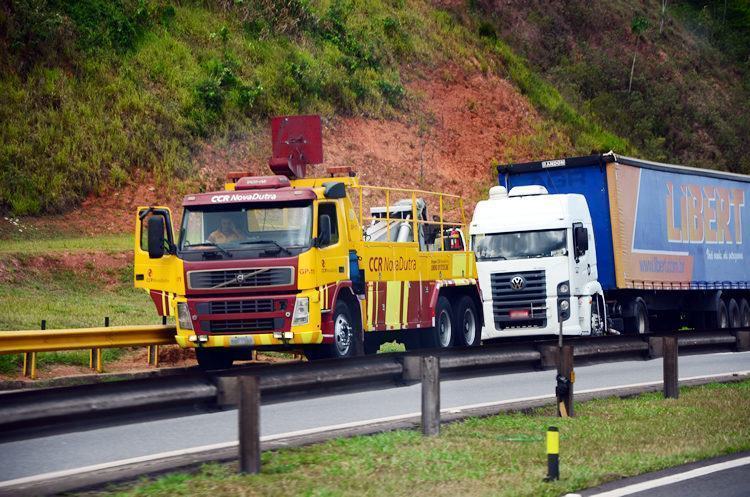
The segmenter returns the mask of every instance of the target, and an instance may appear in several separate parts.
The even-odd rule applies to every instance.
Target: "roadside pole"
[[[435,356],[426,356],[421,358],[422,405],[422,413],[421,420],[423,436],[435,436],[439,435],[440,427],[440,382],[439,359]]]
[[[260,393],[259,380],[257,376],[238,376],[239,394],[239,472],[245,474],[260,474],[261,464],[260,427]]]
[[[663,382],[664,398],[672,398],[677,399],[679,396],[678,371],[678,347],[677,336],[662,337],[663,345]]]

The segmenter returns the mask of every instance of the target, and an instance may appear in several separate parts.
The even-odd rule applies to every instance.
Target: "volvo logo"
[[[245,277],[246,276],[242,273],[238,273],[235,279],[237,283],[241,283],[244,281]]]
[[[518,275],[519,276],[514,276],[510,281],[510,285],[513,290],[521,290],[526,286],[526,282],[524,278],[522,276]]]

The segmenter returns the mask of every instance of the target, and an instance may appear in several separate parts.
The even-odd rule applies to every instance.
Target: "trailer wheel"
[[[708,321],[709,329],[725,329],[729,327],[729,315],[727,306],[725,302],[721,299],[717,299],[716,310],[708,313]]]
[[[728,323],[730,328],[738,328],[741,327],[740,308],[737,302],[733,297],[728,302],[727,308],[728,312]]]
[[[232,351],[220,348],[196,348],[196,357],[200,369],[205,370],[212,370],[227,369],[232,366],[233,360]]]
[[[448,299],[444,296],[439,296],[435,311],[435,325],[424,333],[422,337],[422,346],[425,348],[449,348],[454,342],[454,324],[452,308]]]
[[[750,305],[746,299],[742,298],[740,302],[740,321],[741,327],[746,328],[750,327]]]
[[[481,330],[475,304],[472,298],[468,296],[463,296],[459,301],[456,311],[454,322],[457,324],[457,329],[456,338],[458,343],[463,346],[473,347],[480,345],[481,339]]]
[[[640,298],[636,298],[633,302],[633,317],[626,320],[626,332],[634,334],[645,334],[649,332],[650,328],[647,308],[645,302]]]

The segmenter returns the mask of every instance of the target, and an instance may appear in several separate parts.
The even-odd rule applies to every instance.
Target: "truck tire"
[[[741,327],[746,328],[750,327],[750,305],[746,299],[742,298],[740,302],[740,319]]]
[[[470,347],[479,346],[481,342],[481,328],[475,304],[472,298],[468,296],[464,296],[459,300],[454,319],[454,323],[456,323],[456,341],[459,345]]]
[[[632,334],[638,334],[640,335],[648,333],[650,330],[649,320],[647,308],[645,302],[640,297],[633,300],[633,317],[626,319],[626,332]]]
[[[352,317],[352,313],[350,307],[342,300],[338,300],[334,308],[333,321],[333,343],[322,344],[308,348],[304,351],[306,358],[310,361],[332,358],[342,358],[353,357],[355,354],[355,333],[359,333],[356,322]]]
[[[728,302],[727,308],[728,312],[728,322],[730,328],[739,328],[741,325],[740,308],[737,302],[734,298],[730,298]]]
[[[422,336],[422,348],[449,348],[454,342],[454,331],[456,328],[454,324],[452,308],[449,301],[446,296],[439,296],[435,310],[435,325],[427,330]]]
[[[232,351],[220,348],[196,348],[196,357],[200,369],[205,370],[213,370],[228,369],[232,366],[233,360]]]
[[[716,311],[707,313],[707,321],[708,329],[725,329],[729,327],[729,318],[727,304],[721,299],[717,299]]]

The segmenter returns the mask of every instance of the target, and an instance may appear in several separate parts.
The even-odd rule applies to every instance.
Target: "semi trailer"
[[[470,225],[471,247],[475,251],[485,319],[483,338],[558,333],[573,335],[595,335],[610,332],[645,333],[651,330],[704,329],[750,326],[750,239],[746,209],[750,188],[750,176],[635,159],[611,153],[498,166],[499,184],[490,189],[489,198],[478,203]]]
[[[323,162],[321,119],[317,116],[291,116],[272,119],[273,157],[269,160],[272,176],[231,173],[223,190],[185,195],[179,230],[173,230],[171,210],[162,206],[140,206],[135,217],[134,285],[148,291],[160,315],[176,317],[176,342],[183,347],[195,348],[199,365],[209,369],[229,367],[235,359],[249,359],[251,350],[302,350],[309,359],[345,357],[375,351],[386,341],[401,341],[410,349],[479,345],[482,319],[474,256],[459,234],[467,225],[460,196],[419,190],[364,186],[348,167],[332,167],[321,177],[306,177],[306,166]]]

